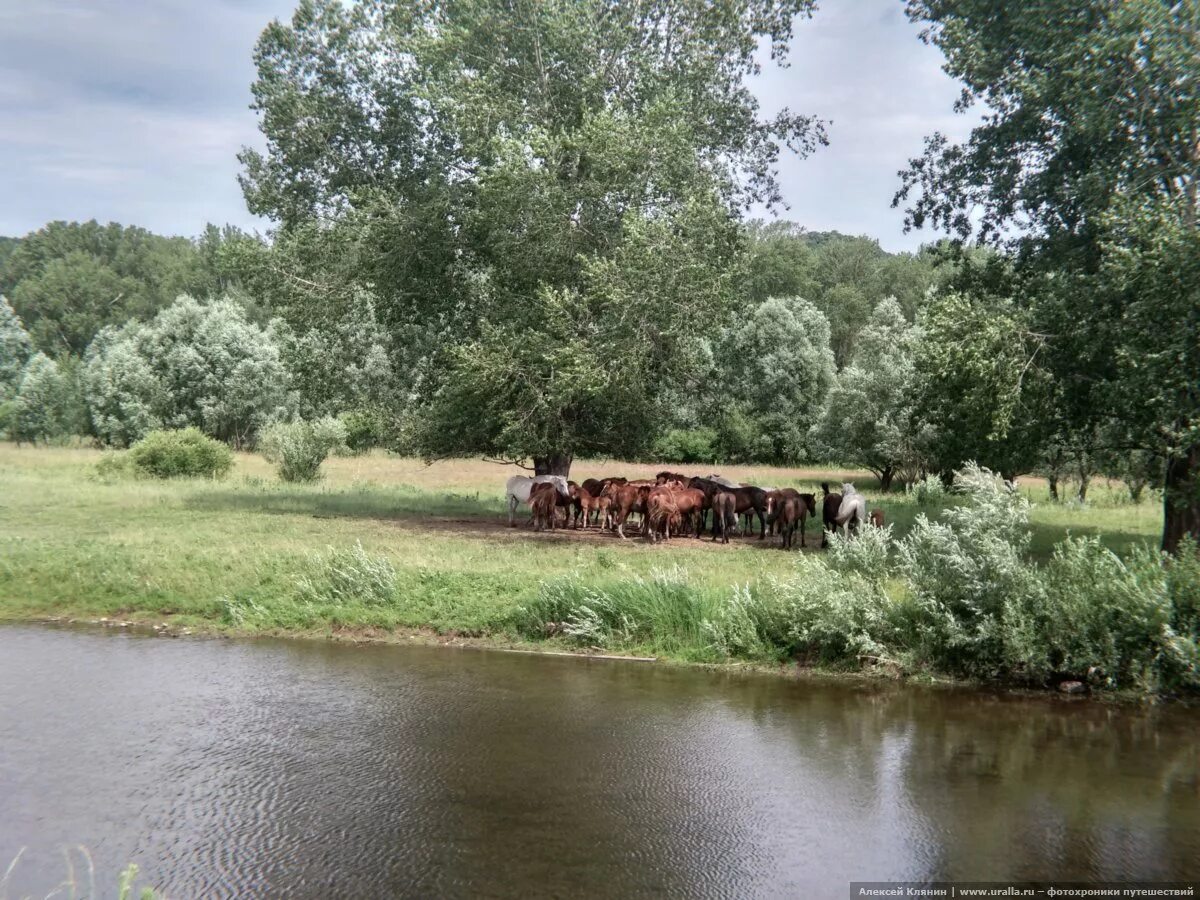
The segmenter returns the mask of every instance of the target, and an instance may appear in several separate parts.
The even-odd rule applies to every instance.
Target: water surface
[[[1200,875],[1200,710],[1125,709],[1055,698],[1033,699],[899,686],[801,682],[656,666],[419,647],[354,646],[296,641],[170,639],[30,626],[0,627],[0,871],[25,846],[7,896],[43,896],[65,876],[62,847],[83,844],[90,850],[104,895],[128,860],[171,897],[564,896],[845,897],[850,880],[923,879],[1169,880]]]

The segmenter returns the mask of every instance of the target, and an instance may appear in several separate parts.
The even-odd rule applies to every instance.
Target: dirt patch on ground
[[[625,527],[626,539],[622,539],[614,532],[594,527],[585,529],[568,527],[536,532],[528,524],[528,515],[518,516],[516,527],[509,527],[506,518],[476,517],[426,517],[416,521],[395,522],[396,526],[407,529],[430,531],[483,538],[505,542],[541,542],[546,544],[600,546],[608,545],[642,547],[651,550],[657,547],[669,547],[673,551],[729,552],[744,547],[774,550],[782,550],[779,536],[769,534],[760,541],[754,531],[754,535],[732,536],[728,544],[713,540],[709,532],[699,538],[689,535],[676,537],[653,544],[640,535],[637,525]],[[810,521],[806,532],[807,550],[819,549],[821,531]],[[800,550],[798,533],[795,539],[795,549]]]

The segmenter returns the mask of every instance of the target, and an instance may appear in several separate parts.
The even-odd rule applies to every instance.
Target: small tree
[[[1011,479],[1035,467],[1051,426],[1045,411],[1052,388],[1043,372],[1030,364],[1041,348],[1042,336],[1031,331],[1025,314],[1013,303],[1003,298],[947,293],[932,299],[921,318],[922,336],[914,356],[916,409],[922,422],[931,427],[930,466],[946,476],[972,458]]]
[[[0,294],[0,403],[15,394],[26,363],[32,353],[32,345],[31,340],[20,319],[4,296]]]
[[[46,442],[66,435],[69,425],[69,389],[55,362],[40,351],[30,359],[23,372],[10,416],[9,425],[10,436],[18,442]]]
[[[320,478],[320,466],[332,451],[346,444],[346,428],[340,421],[330,416],[313,421],[298,421],[287,423],[276,423],[266,428],[262,433],[259,444],[264,457],[277,465],[280,480],[291,482],[311,482]]]
[[[921,331],[907,322],[896,298],[887,298],[878,305],[859,334],[851,364],[839,374],[820,422],[813,429],[813,442],[830,461],[864,467],[875,474],[884,490],[889,490],[896,473],[902,469],[918,471],[924,463],[923,444],[927,443],[929,426],[922,425],[914,415],[914,357]]]
[[[771,298],[754,308],[744,320],[728,332],[717,354],[728,384],[727,399],[751,418],[758,436],[757,458],[788,462],[808,455],[808,430],[820,415],[835,379],[834,357],[829,345],[830,333],[827,317],[813,305],[798,298]]]

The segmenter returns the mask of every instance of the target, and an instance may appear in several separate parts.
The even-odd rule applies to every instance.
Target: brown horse
[[[736,498],[733,493],[725,490],[719,490],[711,497],[711,506],[713,513],[713,523],[712,530],[714,543],[720,533],[723,544],[729,544],[729,529],[736,527],[737,522],[736,511]]]
[[[830,492],[828,482],[822,482],[822,510],[823,530],[821,548],[828,548],[828,535],[838,528],[837,519],[843,495],[839,493]]]
[[[532,518],[533,526],[536,531],[543,531],[547,523],[552,531],[555,527],[556,509],[558,492],[554,484],[539,484],[534,486],[530,493],[529,502],[532,512]]]
[[[646,513],[646,500],[652,487],[651,485],[630,482],[621,485],[611,484],[604,489],[611,496],[612,520],[620,537],[625,540],[624,526],[629,516],[635,512],[643,517],[643,526]]]
[[[805,534],[807,518],[811,515],[816,516],[816,499],[814,494],[808,493],[803,493],[791,488],[784,488],[769,493],[767,497],[767,509],[768,521],[773,527],[779,523],[783,505],[788,499],[796,500],[798,505],[795,512],[801,536],[801,547],[806,546]]]
[[[670,536],[671,519],[679,519],[679,511],[675,501],[676,494],[670,487],[663,485],[650,490],[645,501],[646,511],[643,530],[646,538],[652,542],[657,541],[658,536],[661,532],[665,539],[669,540]]]
[[[815,496],[811,494],[801,494],[797,492],[797,495],[784,497],[779,506],[778,517],[782,546],[786,549],[791,549],[793,545],[795,532],[798,526],[800,533],[800,547],[806,547],[806,520],[810,514],[815,516],[816,510]]]
[[[690,479],[689,476],[668,471],[663,471],[656,474],[656,485],[662,485],[672,481],[678,481],[684,484],[688,483]]]
[[[885,518],[884,513],[880,508],[870,511],[869,518],[871,525],[877,528],[883,528],[885,524]]]

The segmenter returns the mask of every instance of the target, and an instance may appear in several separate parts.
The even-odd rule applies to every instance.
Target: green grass
[[[606,535],[544,534],[504,527],[503,484],[513,469],[468,459],[431,465],[379,455],[327,461],[324,481],[314,485],[282,485],[262,458],[238,453],[232,473],[222,481],[191,479],[159,481],[97,475],[101,452],[82,449],[19,448],[0,443],[0,618],[105,617],[250,631],[326,632],[339,629],[431,628],[443,632],[516,637],[520,610],[537,601],[542,582],[572,575],[581,584],[615,584],[678,566],[701,597],[723,597],[734,585],[791,573],[796,555],[781,552],[773,540],[737,539],[727,547],[685,538],[656,546]],[[1050,504],[1042,484],[1033,480],[1021,488],[1035,500],[1033,553],[1044,557],[1064,534],[1097,534],[1117,552],[1156,542],[1161,510],[1150,501],[1136,506],[1121,502],[1121,486],[1094,485],[1088,507]],[[384,604],[302,597],[299,582],[320,569],[319,555],[360,545],[365,553],[388,560],[394,575],[394,602]],[[821,480],[839,481],[847,474],[864,490],[872,487],[869,475],[828,470],[721,467],[720,474],[756,483],[814,490]],[[663,655],[694,659],[695,642],[687,639],[703,618],[702,609],[680,628],[681,639],[644,635],[633,643]],[[902,492],[870,499],[884,509],[897,534],[904,534],[920,511]],[[635,477],[654,472],[656,466],[586,462],[576,464],[571,476],[580,479],[605,472]],[[809,552],[819,541],[818,526],[809,522]]]

